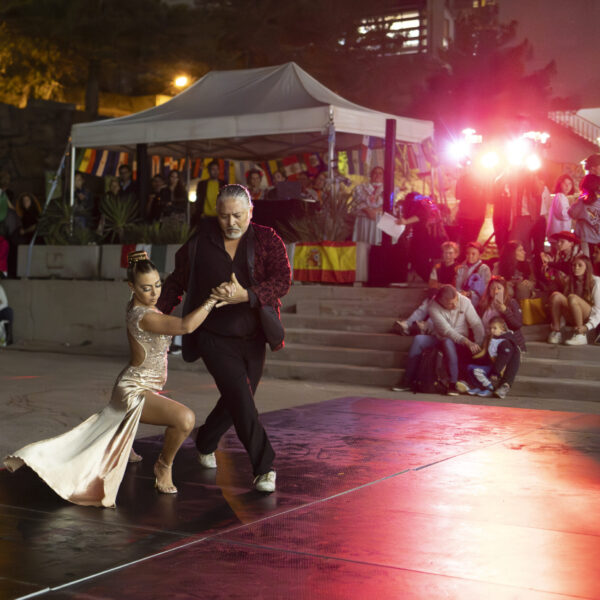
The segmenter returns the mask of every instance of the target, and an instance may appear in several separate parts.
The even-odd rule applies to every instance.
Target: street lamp
[[[189,77],[185,75],[180,75],[175,78],[174,83],[175,87],[179,89],[182,89],[186,87],[189,83]]]

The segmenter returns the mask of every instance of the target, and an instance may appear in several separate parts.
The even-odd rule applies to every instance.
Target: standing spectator
[[[313,191],[316,195],[318,203],[322,206],[324,204],[330,195],[331,191],[327,181],[327,173],[324,171],[320,171],[315,177],[312,186]]]
[[[510,297],[514,297],[518,300],[525,299],[532,297],[535,285],[533,271],[530,264],[526,259],[526,254],[522,243],[517,240],[512,240],[506,243],[500,254],[499,260],[494,267],[493,274],[502,276],[507,282]]]
[[[118,169],[119,176],[120,192],[121,196],[129,197],[133,197],[137,202],[138,198],[138,192],[136,183],[132,180],[132,171],[129,165],[125,164],[121,164]]]
[[[581,241],[582,252],[589,257],[593,255],[594,245],[600,244],[600,176],[589,174],[585,176],[580,185],[582,193],[568,211],[569,216],[575,220],[575,233]]]
[[[146,208],[147,212],[147,222],[152,223],[159,221],[160,217],[161,203],[161,191],[167,186],[164,178],[161,174],[156,174],[151,179],[151,192],[149,195]]]
[[[546,233],[549,240],[553,234],[565,231],[571,230],[571,219],[568,213],[569,205],[569,201],[568,197],[575,192],[575,186],[572,177],[568,174],[563,174],[556,181],[552,202],[548,216],[548,221]]]
[[[585,168],[588,173],[593,175],[600,176],[600,154],[593,154],[586,158],[585,164]]]
[[[399,224],[410,226],[410,243],[408,255],[412,268],[424,281],[428,281],[431,270],[432,260],[439,258],[441,251],[441,244],[448,239],[439,208],[430,198],[412,192],[406,195],[403,205],[403,216],[395,221]]]
[[[13,342],[13,309],[9,306],[6,294],[2,286],[0,284],[0,322],[4,321],[5,344],[10,346]]]
[[[198,224],[200,218],[207,217],[216,217],[217,213],[216,208],[216,202],[219,191],[225,184],[224,180],[219,179],[219,165],[218,161],[214,160],[208,164],[209,178],[198,182],[196,190],[196,198],[194,218],[194,222]]]
[[[371,170],[370,177],[370,182],[359,185],[355,188],[353,195],[357,203],[357,212],[352,239],[355,242],[359,241],[368,243],[372,245],[381,245],[382,235],[381,230],[377,228],[377,223],[383,212],[383,186],[384,172],[381,167],[376,167]]]
[[[566,290],[572,270],[572,261],[580,252],[580,242],[579,238],[569,231],[561,231],[550,236],[550,240],[554,250],[553,254],[542,253],[540,256],[541,267],[540,280],[541,287],[548,293],[558,291],[564,294]]]
[[[259,201],[263,199],[265,190],[261,187],[262,175],[261,171],[257,169],[251,169],[246,173],[246,178],[249,190],[251,194],[251,198],[253,203]]]
[[[307,202],[317,202],[318,198],[316,193],[313,189],[311,180],[307,171],[303,171],[298,174],[296,180],[300,182],[301,185],[300,198],[301,199]]]
[[[568,345],[587,345],[587,332],[595,329],[600,323],[600,277],[593,276],[593,269],[590,259],[584,255],[580,255],[572,261],[572,271],[567,289],[567,295],[555,291],[550,297],[551,319],[551,331],[548,338],[548,343],[555,344],[561,343],[562,339],[560,328],[561,317],[565,318],[568,324],[573,325],[573,336],[564,343]]]
[[[39,202],[33,194],[29,193],[22,193],[17,200],[16,211],[21,221],[21,226],[19,230],[19,244],[28,244],[31,242],[41,214],[41,207]]]
[[[168,177],[168,184],[160,191],[160,218],[161,222],[170,221],[175,221],[183,224],[186,220],[186,214],[188,199],[187,190],[181,181],[179,172],[176,170],[171,170]]]
[[[404,375],[399,387],[393,389],[397,391],[406,391],[411,389],[416,373],[421,354],[426,348],[440,344],[446,360],[450,381],[448,395],[458,395],[456,385],[460,372],[471,360],[472,355],[481,351],[481,345],[484,339],[484,331],[482,323],[473,306],[467,298],[457,293],[456,289],[450,285],[444,285],[438,289],[434,300],[429,307],[430,316],[433,323],[434,335],[416,335],[410,349]],[[474,341],[469,339],[469,330],[473,333]]]
[[[465,261],[458,266],[456,276],[456,289],[463,295],[470,299],[474,307],[478,306],[479,301],[485,290],[491,277],[491,273],[490,269],[481,259],[481,253],[482,247],[477,241],[467,243],[465,251]]]
[[[279,200],[277,192],[277,184],[287,182],[287,177],[283,169],[279,169],[274,172],[272,176],[273,181],[273,185],[267,189],[265,195],[265,199],[270,201],[274,201]]]
[[[85,185],[85,181],[82,172],[76,172],[74,179],[74,203],[73,220],[75,225],[82,228],[86,228],[91,226],[91,220],[94,206],[91,192]]]
[[[6,277],[12,278],[16,277],[16,272],[18,241],[19,231],[21,223],[10,196],[13,193],[4,188],[0,188],[0,238],[5,240],[4,248],[8,248],[6,259],[6,269],[2,269]],[[6,176],[4,180],[6,183]]]
[[[479,234],[485,219],[486,207],[486,201],[483,183],[477,173],[472,163],[468,163],[464,168],[464,173],[457,179],[455,196],[459,203],[456,221],[459,228],[459,242],[461,250],[461,257],[464,258],[464,253],[469,242],[478,240]]]

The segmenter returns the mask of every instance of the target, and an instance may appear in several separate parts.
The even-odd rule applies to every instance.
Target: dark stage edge
[[[572,413],[497,407],[349,397],[263,414],[262,418],[277,453],[278,492],[267,497],[252,490],[248,458],[231,430],[220,444],[217,471],[201,470],[190,439],[177,457],[173,475],[180,492],[176,497],[155,493],[151,469],[160,447],[160,436],[135,441],[145,461],[128,467],[115,510],[73,506],[61,500],[27,468],[14,474],[0,471],[0,599],[34,598],[74,600],[127,599],[374,599],[547,600],[600,598],[600,416]]]

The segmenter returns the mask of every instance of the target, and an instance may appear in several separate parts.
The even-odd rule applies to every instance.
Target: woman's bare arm
[[[209,299],[199,307],[184,317],[180,318],[154,311],[146,313],[140,321],[140,326],[144,331],[171,336],[188,334],[192,332],[201,325],[211,311],[217,304],[217,300]]]

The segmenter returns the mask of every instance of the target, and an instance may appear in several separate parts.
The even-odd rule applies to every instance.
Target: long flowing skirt
[[[114,507],[117,493],[123,477],[142,412],[145,391],[158,392],[162,382],[156,381],[150,386],[148,376],[142,376],[136,368],[129,367],[122,372],[113,389],[110,402],[102,411],[93,415],[79,425],[62,435],[30,444],[6,457],[3,462],[10,471],[14,471],[25,464],[35,471],[59,496],[75,504],[97,506]]]

